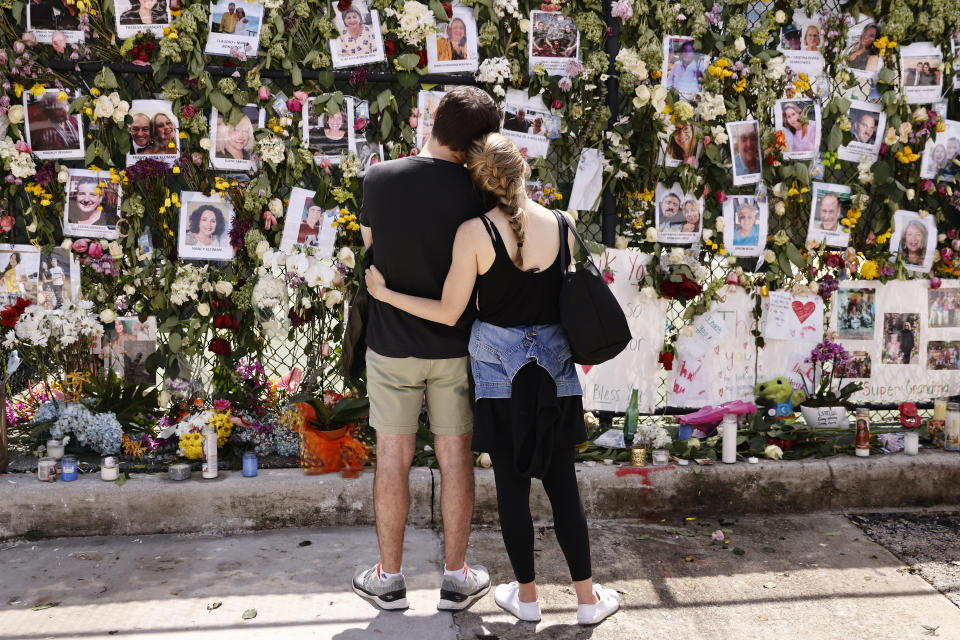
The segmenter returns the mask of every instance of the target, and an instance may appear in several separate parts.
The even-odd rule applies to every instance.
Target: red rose
[[[555,110],[560,110],[563,106],[563,102],[557,99],[554,99],[551,104],[551,108]]]
[[[15,306],[5,306],[0,313],[0,324],[5,327],[14,328],[21,314],[21,313]]]
[[[32,302],[30,299],[19,297],[14,305],[14,307],[22,313],[27,307],[31,306]]]
[[[416,52],[419,56],[420,59],[418,63],[418,68],[423,68],[427,63],[427,54],[425,50],[421,49]]]
[[[658,362],[661,363],[666,371],[671,371],[675,354],[669,351],[664,351],[659,354],[658,358]]]
[[[395,46],[396,48],[395,42],[391,39],[386,39],[384,42],[384,48],[385,54],[389,56],[393,56],[395,52]]]
[[[217,355],[223,356],[233,352],[230,344],[225,338],[215,337],[210,342],[208,346],[209,351]]]
[[[452,3],[450,2],[443,2],[441,3],[444,9],[448,19],[452,18],[453,14],[452,13]]]
[[[195,116],[197,112],[196,107],[191,104],[187,104],[182,107],[181,111],[181,115],[185,118],[191,118]]]
[[[834,253],[829,253],[826,255],[825,262],[826,266],[830,268],[837,268],[842,266],[844,261],[842,257],[838,254]]]
[[[691,300],[702,292],[700,285],[681,274],[672,275],[661,284],[661,295],[665,297],[679,300],[683,302]]]
[[[338,0],[337,6],[338,10],[342,13],[351,7],[352,4],[352,0]]]
[[[715,199],[720,203],[724,203],[727,199],[727,197],[724,191],[720,190],[714,193],[714,195]]]

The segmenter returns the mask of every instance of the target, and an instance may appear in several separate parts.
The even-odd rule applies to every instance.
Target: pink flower
[[[714,193],[714,197],[719,203],[723,203],[727,200],[727,196],[723,190],[718,190],[718,191]]]
[[[563,102],[557,99],[554,99],[551,104],[551,108],[555,110],[560,110],[563,106]]]
[[[947,237],[951,239],[954,239],[958,237],[958,230],[955,228],[951,228],[953,229],[949,229],[946,233]]]
[[[569,76],[563,76],[558,82],[558,87],[561,91],[565,92],[569,92],[572,88],[572,82]]]
[[[323,157],[320,163],[320,167],[327,175],[331,175],[331,164],[327,158]]]
[[[57,30],[52,35],[51,40],[51,44],[53,48],[58,54],[62,54],[64,52],[66,45],[66,38],[65,34],[61,31]]]
[[[740,283],[739,279],[739,275],[735,272],[731,272],[726,275],[725,284],[732,285],[739,285]]]
[[[330,356],[331,350],[330,344],[328,342],[324,342],[321,346],[321,356],[325,358]]]
[[[611,5],[611,16],[614,18],[618,18],[625,22],[631,18],[635,14],[629,0],[614,0]]]
[[[304,375],[303,370],[297,367],[280,378],[277,384],[277,388],[291,394],[296,392],[303,379]]]
[[[420,113],[419,109],[415,108],[411,111],[408,121],[412,129],[416,129],[418,125],[418,121]]]
[[[214,401],[213,406],[215,411],[222,412],[230,411],[231,405],[230,400],[221,398]]]
[[[307,102],[309,98],[308,94],[305,91],[299,90],[298,91],[294,91],[293,96],[304,105]]]
[[[261,85],[258,90],[258,98],[261,100],[268,100],[270,97],[270,91],[268,87]]]
[[[942,283],[941,279],[935,276],[930,276],[930,289],[939,289]]]
[[[289,111],[293,113],[298,113],[302,111],[302,103],[295,98],[291,98],[287,100],[286,106]]]
[[[951,245],[955,251],[960,251],[960,239],[954,239],[951,241]]]
[[[602,275],[604,282],[608,285],[612,285],[615,279],[614,274],[612,270],[608,268],[603,271]]]
[[[565,68],[565,74],[571,78],[574,78],[578,75],[583,71],[583,67],[582,63],[578,60],[569,60]]]
[[[102,257],[103,253],[103,248],[99,242],[90,242],[88,250],[88,255],[93,258],[98,258]]]
[[[26,49],[26,45],[20,41],[16,41],[13,45],[13,49],[15,54],[20,55],[24,53]]]
[[[7,215],[0,218],[0,229],[6,233],[11,231],[15,225],[16,219],[12,216]]]
[[[948,261],[952,258],[953,254],[953,250],[949,248],[945,247],[941,249],[940,253],[943,260]]]
[[[30,153],[31,151],[30,147],[22,140],[16,143],[15,147],[19,152],[26,153]]]
[[[75,240],[72,245],[73,250],[80,254],[85,253],[87,250],[90,244],[89,240],[81,238],[82,239]]]
[[[412,148],[409,154],[410,156],[414,156],[418,155],[418,149],[416,148]]]
[[[37,44],[37,40],[35,35],[33,32],[27,31],[22,34],[21,40],[26,46],[31,47]]]
[[[928,179],[921,180],[920,186],[921,190],[927,193],[931,193],[935,190],[935,186],[932,180]]]
[[[366,128],[367,124],[367,120],[361,117],[355,120],[354,127],[355,131],[362,131]]]

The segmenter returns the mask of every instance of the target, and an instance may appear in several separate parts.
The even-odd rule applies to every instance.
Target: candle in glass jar
[[[102,459],[100,470],[101,479],[104,481],[114,481],[118,479],[119,475],[119,466],[115,457],[111,456],[107,456]]]
[[[256,454],[252,452],[245,452],[242,457],[242,477],[255,477],[258,473],[258,459]]]
[[[61,459],[61,479],[66,482],[75,481],[78,476],[78,462],[76,456],[66,456]]]
[[[952,402],[947,404],[947,411],[944,432],[944,450],[955,451],[960,450],[960,403],[954,403]]]
[[[56,470],[57,460],[52,457],[45,457],[38,460],[37,476],[39,481],[46,482],[52,482],[56,480]]]
[[[945,420],[947,411],[947,404],[946,400],[940,399],[936,399],[934,402],[934,409],[933,420]]]
[[[65,447],[62,441],[58,439],[49,439],[46,444],[46,450],[47,456],[51,457],[57,460],[61,459],[65,453]]]

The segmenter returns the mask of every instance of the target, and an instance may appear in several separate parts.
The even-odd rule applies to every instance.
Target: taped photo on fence
[[[676,126],[666,145],[663,159],[665,166],[675,168],[685,163],[697,169],[699,162],[699,156],[702,149],[702,130],[696,123],[686,122]]]
[[[951,37],[951,51],[956,61],[960,55],[960,31]],[[960,74],[954,68],[953,83],[954,89],[960,90]],[[938,111],[938,113],[946,114],[946,110],[942,112]]]
[[[943,88],[943,56],[941,50],[931,42],[918,42],[900,48],[901,76],[902,88],[908,104],[926,104],[940,100]]]
[[[154,384],[156,380],[156,371],[147,367],[147,360],[156,350],[157,328],[155,316],[148,316],[143,322],[136,316],[119,316],[111,325],[104,328],[104,334],[101,340],[100,353],[106,366],[112,370],[128,384]]]
[[[128,126],[130,149],[126,156],[126,165],[130,166],[143,159],[148,158],[169,164],[173,164],[179,156],[179,120],[173,112],[172,102],[164,100],[133,100],[130,109],[130,122]]]
[[[472,8],[453,3],[448,21],[436,21],[437,32],[427,36],[426,45],[428,72],[435,73],[470,71],[476,71],[479,65],[478,46],[478,31]]]
[[[844,53],[844,62],[847,69],[857,78],[875,79],[882,67],[883,61],[873,43],[880,38],[880,28],[872,18],[861,15],[859,21],[848,30],[847,37],[848,48]]]
[[[709,56],[696,49],[694,38],[687,36],[664,35],[662,49],[663,58],[662,69],[663,85],[667,88],[674,88],[685,98],[693,98],[700,90],[703,75],[709,63]]]
[[[560,116],[552,114],[540,96],[529,97],[526,91],[508,88],[504,110],[504,118],[501,131],[504,135],[512,140],[521,151],[525,150],[527,158],[545,157],[549,150],[550,141],[558,137],[561,124]]]
[[[723,204],[723,213],[724,227],[723,234],[724,246],[728,254],[740,257],[757,256],[762,255],[766,242],[768,223],[768,203],[765,198],[761,198],[756,195],[730,195]]]
[[[83,42],[85,37],[80,25],[82,13],[75,3],[68,3],[64,0],[31,0],[26,3],[27,23],[26,31],[32,33],[39,44],[51,44],[62,37],[62,44],[68,43],[72,44]]]
[[[733,185],[741,185],[755,183],[761,181],[762,164],[760,155],[759,122],[755,120],[732,122],[726,124],[731,156],[733,160]]]
[[[693,193],[684,193],[679,183],[675,183],[669,187],[663,184],[657,184],[655,195],[657,205],[656,212],[656,224],[659,242],[669,244],[690,244],[699,240],[702,230],[704,201]]]
[[[329,41],[333,68],[344,68],[368,64],[385,60],[384,47],[378,12],[369,8],[366,0],[355,0],[341,9],[343,4],[336,2],[331,3],[335,23],[340,37]]]
[[[47,310],[54,310],[62,307],[65,302],[78,300],[80,293],[80,266],[70,251],[60,247],[54,248],[48,256],[43,256],[38,248],[31,245],[16,245],[2,244],[0,248],[0,305],[13,305],[19,297],[25,298]]]
[[[952,341],[930,340],[927,345],[927,368],[931,370],[960,370],[960,341]]]
[[[854,379],[868,379],[872,377],[871,364],[871,357],[868,351],[857,350],[855,351],[847,351],[850,355],[850,360],[845,366],[841,364],[839,370],[843,378]]]
[[[234,250],[230,243],[229,232],[233,224],[234,210],[231,204],[222,200],[219,195],[207,196],[200,192],[185,191],[180,195],[181,207],[179,224],[178,251],[179,257],[183,259],[216,260],[231,260],[234,256]]]
[[[840,221],[844,218],[851,205],[851,190],[849,186],[843,185],[814,182],[812,186],[811,211],[807,239],[833,247],[846,247],[849,242],[849,234],[843,230]]]
[[[355,102],[354,117],[354,150],[361,166],[360,176],[365,175],[367,169],[383,160],[384,153],[382,144],[367,140],[366,135],[367,127],[370,121],[369,102],[365,100]],[[362,128],[358,129],[362,123]]]
[[[113,239],[118,237],[117,225],[120,215],[121,193],[119,184],[112,183],[110,173],[70,168],[68,172],[66,191],[67,198],[64,206],[63,223],[64,235],[75,237],[89,237]]]
[[[431,135],[436,111],[439,104],[446,92],[434,90],[422,90],[418,92],[417,102],[419,114],[417,118],[416,131],[417,149],[423,149]]]
[[[325,161],[332,165],[340,164],[341,155],[350,152],[354,147],[353,138],[354,132],[353,97],[346,97],[339,110],[334,113],[327,111],[316,113],[312,102],[308,101],[303,113],[303,136],[308,142],[308,148],[314,152],[315,163],[320,164]]]
[[[580,33],[571,17],[558,12],[534,10],[530,14],[530,35],[528,41],[528,57],[529,73],[533,75],[536,65],[543,65],[548,75],[565,75],[568,63],[579,58]]]
[[[881,364],[907,365],[914,364],[919,364],[920,326],[920,315],[916,313],[883,313],[883,344],[881,360]]]
[[[212,152],[209,158],[214,169],[248,171],[255,169],[255,163],[252,158],[255,146],[254,130],[264,126],[265,110],[254,104],[248,104],[241,108],[242,115],[236,123],[230,124],[225,117],[214,108],[211,109],[209,137],[211,141]]]
[[[211,55],[217,55],[243,59],[256,57],[258,48],[265,7],[258,2],[239,0],[220,0],[210,3],[210,14],[208,22],[208,37],[204,52]]]
[[[168,0],[114,0],[114,8],[117,38],[126,39],[136,36],[138,32],[149,33],[158,39],[163,37],[163,28],[169,26],[171,21]]]
[[[80,114],[69,115],[71,101],[80,95],[74,91],[66,91],[67,98],[63,100],[59,99],[60,90],[56,89],[48,89],[38,97],[28,91],[23,91],[23,103],[25,111],[25,127],[27,142],[36,157],[43,160],[52,159],[81,159],[85,158],[83,125]]]
[[[923,151],[920,173],[920,178],[937,179],[943,182],[953,182],[960,166],[960,122],[949,120],[943,120],[945,128],[943,132],[936,133],[934,137],[928,138]]]
[[[838,148],[837,154],[840,159],[853,162],[858,162],[865,157],[875,161],[878,156],[886,123],[886,117],[881,105],[859,100],[852,100],[848,116],[851,123],[851,130],[852,138],[849,143]]]
[[[807,75],[811,85],[823,75],[824,61],[821,51],[825,39],[821,31],[821,17],[819,13],[809,17],[800,9],[794,11],[792,22],[780,28],[780,43],[777,49],[785,55],[787,65],[794,73]]]
[[[940,289],[928,289],[928,327],[933,328],[960,328],[960,288],[953,287],[949,288],[943,287]]]
[[[894,230],[890,240],[890,251],[903,260],[905,269],[915,272],[928,273],[932,267],[937,241],[937,229],[932,215],[921,218],[918,213],[904,210],[897,210],[894,216]]]
[[[792,160],[804,159],[809,160],[815,158],[820,145],[821,118],[819,105],[816,101],[807,99],[781,100],[776,102],[774,107],[775,127],[776,131],[783,136],[786,147],[784,158]]]
[[[280,246],[281,251],[288,252],[295,246],[314,248],[319,257],[332,257],[336,236],[336,228],[333,224],[339,217],[339,208],[325,209],[313,200],[315,193],[295,186],[291,191],[285,217],[284,228]]]
[[[871,288],[840,288],[837,293],[837,335],[839,339],[862,340],[873,340],[876,315],[876,307],[875,303],[876,291]]]

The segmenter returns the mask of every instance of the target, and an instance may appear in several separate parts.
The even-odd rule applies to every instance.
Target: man
[[[366,331],[368,392],[370,399],[370,423],[377,431],[377,463],[374,484],[374,503],[381,560],[374,567],[358,571],[353,580],[353,591],[384,609],[405,609],[408,605],[401,567],[405,523],[409,509],[409,472],[415,448],[419,412],[426,393],[429,421],[441,474],[441,509],[443,518],[445,567],[438,609],[463,610],[489,591],[489,575],[483,567],[464,563],[474,500],[473,456],[470,448],[473,419],[468,396],[468,343],[470,320],[467,313],[453,328],[423,320],[372,299]],[[439,299],[452,259],[452,242],[461,223],[488,210],[463,166],[466,149],[477,138],[500,129],[501,113],[489,95],[475,87],[460,86],[446,94],[437,108],[431,136],[419,155],[373,165],[366,174],[360,220],[365,246],[375,248],[373,262],[395,290]]]
[[[792,24],[783,28],[782,33],[782,37],[784,44],[784,50],[797,51],[801,50],[801,33],[798,27]]]
[[[41,114],[46,120],[32,132],[32,141],[36,151],[72,150],[80,148],[80,135],[77,123],[69,116],[69,102],[65,100],[59,100],[57,92],[48,90],[38,101]]]
[[[741,205],[735,216],[736,224],[734,235],[733,245],[737,246],[756,247],[759,243],[759,226],[757,223],[757,214],[756,207],[749,201]]]
[[[526,117],[526,112],[524,108],[521,107],[516,110],[515,116],[508,113],[505,116],[504,123],[502,129],[506,131],[527,132],[530,124]]]
[[[236,7],[234,3],[231,2],[228,6],[228,12],[223,14],[220,21],[220,33],[226,33],[233,34],[239,21],[239,18],[235,12]]]
[[[702,74],[702,70],[700,62],[697,58],[693,43],[686,40],[681,46],[680,58],[671,68],[666,85],[675,88],[682,94],[694,94],[699,91]]]
[[[75,30],[79,29],[79,18],[72,12],[76,9],[67,7],[63,0],[34,0],[29,7],[31,24],[32,29],[47,29],[56,31]]]
[[[875,141],[874,138],[876,131],[876,116],[871,113],[867,112],[861,114],[854,128],[854,133],[856,140],[864,144],[872,145]]]
[[[145,153],[152,143],[151,126],[151,121],[150,117],[143,113],[133,114],[131,123],[128,129],[131,139],[132,147],[130,153],[135,154]]]
[[[683,222],[683,217],[680,212],[680,208],[681,198],[676,194],[671,192],[664,196],[660,203],[660,222],[659,226],[660,230],[668,230],[673,225]]]
[[[735,159],[735,174],[739,176],[760,173],[758,141],[758,136],[756,132],[755,125],[751,124],[740,125],[737,134],[737,151]]]
[[[839,231],[840,207],[840,203],[839,198],[836,194],[831,192],[822,197],[820,205],[820,217],[821,227],[822,231],[835,232]]]

